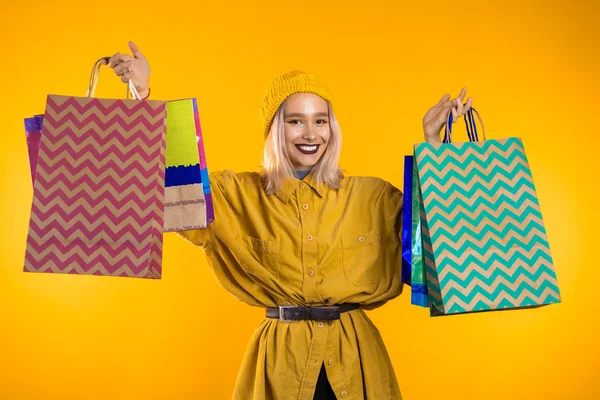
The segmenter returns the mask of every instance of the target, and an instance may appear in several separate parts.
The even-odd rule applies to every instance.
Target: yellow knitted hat
[[[328,86],[316,75],[296,70],[294,70],[273,78],[265,91],[264,97],[260,106],[260,114],[261,122],[264,132],[264,139],[268,136],[271,123],[277,110],[283,101],[290,95],[301,92],[316,94],[331,103],[331,95]]]

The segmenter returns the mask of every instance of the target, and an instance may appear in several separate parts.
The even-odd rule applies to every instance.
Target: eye
[[[298,122],[300,123],[301,121],[297,119],[294,119],[287,122],[294,124],[296,123],[294,122]]]
[[[321,119],[316,122],[322,121],[322,123],[327,123],[327,121],[322,119]]]

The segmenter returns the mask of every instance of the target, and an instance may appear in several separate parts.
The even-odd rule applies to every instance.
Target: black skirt
[[[336,400],[336,396],[327,378],[324,364],[322,364],[321,368],[317,382],[314,396],[313,400]]]

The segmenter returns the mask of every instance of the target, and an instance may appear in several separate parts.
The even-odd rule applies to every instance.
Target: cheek
[[[324,142],[328,145],[331,139],[331,135],[329,129],[327,129],[321,136]]]
[[[286,144],[289,144],[296,140],[299,135],[298,129],[294,129],[293,127],[286,126],[285,131],[284,129],[285,135]]]

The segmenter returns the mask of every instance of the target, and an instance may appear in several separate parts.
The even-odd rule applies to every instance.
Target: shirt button
[[[323,322],[318,322],[318,324],[317,324],[319,328],[321,328],[325,325],[324,324]]]
[[[331,366],[334,364],[334,360],[332,359],[331,358],[328,362],[328,365]]]
[[[348,393],[347,391],[343,391],[340,393],[341,397],[345,397],[349,394]]]
[[[309,270],[308,273],[309,276],[313,276],[314,274],[314,270]]]
[[[302,183],[299,184],[300,189],[301,188],[303,188],[307,185],[306,184],[302,182]]]
[[[309,206],[308,204],[303,204],[302,208],[305,210],[308,210]]]
[[[306,239],[308,240],[306,241],[310,241],[309,242],[313,240],[313,236],[312,235],[308,235]]]
[[[359,242],[363,243],[365,239],[365,238],[361,236],[361,237],[358,238]]]

